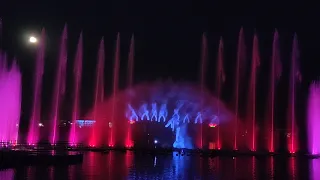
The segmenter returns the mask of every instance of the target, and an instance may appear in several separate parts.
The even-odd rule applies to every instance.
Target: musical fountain
[[[279,146],[279,138],[276,134],[277,128],[275,110],[277,87],[282,77],[282,67],[279,43],[279,35],[277,31],[274,32],[272,48],[272,55],[269,62],[270,68],[265,116],[262,120],[257,118],[257,93],[258,75],[261,62],[257,32],[253,35],[251,56],[248,56],[245,39],[244,30],[240,29],[234,72],[230,75],[235,77],[227,79],[224,55],[224,41],[220,38],[215,71],[216,76],[212,78],[215,85],[213,91],[207,88],[208,57],[209,48],[206,33],[202,37],[202,50],[200,56],[200,74],[199,83],[192,83],[167,81],[148,83],[134,83],[134,71],[135,41],[132,35],[128,54],[126,90],[119,89],[120,57],[120,36],[118,32],[115,46],[114,55],[112,90],[111,94],[106,94],[105,87],[105,55],[104,38],[100,42],[97,59],[96,73],[92,107],[85,116],[81,118],[80,101],[81,80],[83,76],[83,38],[81,33],[79,39],[73,69],[73,105],[69,131],[68,144],[75,148],[80,144],[93,148],[107,147],[112,148],[135,148],[140,146],[165,147],[184,149],[202,149],[259,152],[277,153]],[[17,143],[20,112],[20,73],[15,63],[8,69],[4,63],[4,56],[1,56],[0,77],[0,91],[6,103],[0,103],[2,111],[1,142]],[[46,139],[53,147],[61,141],[59,123],[61,118],[60,107],[63,102],[66,89],[67,63],[67,26],[65,26],[62,34],[52,101],[50,121],[46,126],[50,126],[50,136]],[[296,106],[297,85],[302,80],[299,68],[299,51],[297,34],[293,39],[289,85],[288,105],[286,122],[287,136],[287,151],[293,155],[301,150],[298,140],[297,120],[295,116]],[[45,31],[43,30],[39,44],[34,77],[34,97],[26,144],[37,146],[41,135],[38,125],[43,123],[40,118],[42,113],[41,96],[44,69],[45,49]],[[309,149],[313,155],[319,153],[315,138],[316,134],[314,129],[316,121],[316,100],[318,88],[314,83],[311,87],[308,114]],[[233,83],[233,98],[229,103],[224,100],[222,93],[228,80]],[[250,63],[250,70],[245,66]],[[12,102],[9,107],[8,102]]]

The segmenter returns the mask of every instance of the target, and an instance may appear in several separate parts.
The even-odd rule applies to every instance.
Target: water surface
[[[82,164],[75,165],[45,166],[29,166],[12,169],[8,169],[0,171],[0,180],[7,180],[21,179],[34,180],[104,180],[109,179],[122,180],[159,180],[208,179],[212,180],[217,179],[225,180],[268,179],[300,179],[304,180],[311,179],[315,180],[320,179],[320,160],[299,160],[296,158],[273,158],[237,157],[220,157],[210,158],[197,156],[189,156],[163,155],[155,156],[144,154],[135,154],[131,152],[112,152],[105,154],[94,152],[87,152],[84,156],[84,160]]]

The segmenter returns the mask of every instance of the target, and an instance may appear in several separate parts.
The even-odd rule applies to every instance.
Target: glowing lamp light
[[[37,43],[38,41],[36,37],[32,36],[29,38],[29,42],[33,44]]]
[[[159,142],[156,140],[154,140],[154,144],[157,144]]]
[[[126,145],[127,148],[131,148],[134,147],[130,144]]]
[[[131,125],[135,123],[135,121],[133,120],[129,120],[129,122]]]
[[[218,125],[214,123],[210,123],[209,126],[210,128],[214,128]]]
[[[43,127],[44,125],[41,123],[38,124],[39,127]]]

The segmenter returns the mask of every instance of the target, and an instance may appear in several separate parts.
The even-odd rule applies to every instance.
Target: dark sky
[[[224,66],[231,75],[234,68],[233,64],[236,54],[237,39],[239,30],[243,25],[248,46],[251,50],[252,36],[255,28],[259,36],[262,59],[262,64],[268,65],[271,54],[272,35],[275,28],[279,29],[282,52],[282,60],[285,66],[289,66],[290,49],[294,32],[298,33],[301,53],[301,70],[303,75],[302,92],[306,92],[308,82],[319,76],[318,68],[320,60],[319,50],[320,30],[319,25],[320,13],[316,5],[297,3],[293,1],[288,2],[266,1],[255,3],[224,1],[223,3],[216,1],[165,0],[161,1],[126,1],[122,0],[97,2],[93,1],[24,1],[6,0],[0,7],[0,14],[3,20],[3,37],[2,45],[11,57],[16,56],[22,69],[24,82],[23,117],[28,118],[28,112],[32,98],[32,74],[34,67],[35,49],[27,45],[26,38],[30,33],[40,33],[42,27],[46,27],[47,35],[47,54],[43,101],[46,112],[51,100],[50,96],[57,57],[60,37],[64,24],[68,23],[69,72],[72,72],[72,67],[77,39],[82,29],[84,33],[84,66],[82,98],[83,111],[87,110],[92,99],[94,76],[99,41],[104,35],[106,44],[106,85],[108,90],[111,85],[112,61],[115,40],[117,31],[121,33],[121,59],[122,63],[121,74],[121,82],[125,82],[126,72],[126,62],[130,36],[135,33],[136,49],[135,82],[152,81],[160,78],[165,79],[171,77],[175,80],[197,81],[199,76],[199,70],[201,39],[201,34],[207,31],[209,44],[209,59],[207,83],[208,87],[212,89],[214,82],[213,73],[219,37],[223,36],[225,40],[225,50],[227,58]],[[262,81],[259,86],[265,88]],[[70,88],[73,84],[68,80]],[[71,104],[67,100],[66,104]]]

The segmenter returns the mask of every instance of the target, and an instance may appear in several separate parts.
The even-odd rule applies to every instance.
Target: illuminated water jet
[[[9,143],[13,144],[17,144],[19,129],[20,119],[21,97],[21,74],[19,69],[15,61],[13,63],[10,68],[7,66],[7,62],[6,55],[2,54],[0,56],[0,97],[1,101],[0,106],[0,120],[1,124],[0,129],[0,141],[2,145]]]
[[[252,60],[251,63],[251,70],[249,86],[249,91],[248,98],[249,100],[247,104],[248,104],[248,110],[247,108],[248,114],[248,120],[251,127],[251,140],[248,141],[248,143],[247,147],[250,147],[251,151],[255,151],[256,149],[256,93],[257,73],[257,69],[260,64],[259,44],[257,34],[255,34],[253,40]]]
[[[291,61],[291,66],[289,80],[289,99],[288,106],[289,104],[288,110],[288,114],[287,127],[289,131],[287,135],[288,139],[288,149],[290,153],[295,153],[297,150],[297,138],[295,110],[296,112],[296,87],[298,82],[301,82],[301,73],[300,73],[298,61],[300,57],[298,45],[298,41],[296,33],[294,36],[292,48]]]
[[[129,90],[130,91],[133,85],[134,66],[134,59],[135,51],[134,36],[132,35],[131,39],[129,52],[128,59],[128,72],[127,83],[127,87]],[[134,124],[135,121],[131,119],[129,119],[129,123],[127,126],[127,138],[126,147],[131,147],[133,146],[132,135],[132,126],[130,125]],[[129,101],[128,99],[129,103],[130,103],[130,98]],[[152,117],[151,118],[152,120]]]
[[[320,113],[319,109],[320,105],[320,83],[318,82],[313,82],[310,87],[309,91],[308,108],[307,126],[308,130],[307,132],[308,138],[308,149],[310,154],[315,155],[320,155],[320,131],[319,133],[320,125]]]
[[[98,104],[104,101],[104,70],[105,58],[104,39],[101,39],[99,47],[98,56],[98,62],[96,68],[96,79],[95,84],[94,103],[94,110],[92,118],[94,120],[98,119],[97,118],[97,112],[96,112]],[[95,146],[97,143],[97,138],[96,136],[98,129],[97,125],[93,125],[91,132],[89,145],[91,146]]]
[[[65,25],[61,39],[61,42],[59,56],[56,74],[55,84],[54,89],[54,93],[52,97],[53,98],[52,105],[52,113],[51,118],[52,123],[51,127],[52,127],[50,139],[50,144],[54,145],[58,139],[58,134],[57,129],[58,131],[59,113],[59,108],[61,104],[63,99],[63,95],[65,94],[66,86],[66,76],[67,56],[67,25]]]
[[[237,49],[237,59],[236,63],[235,80],[235,86],[234,90],[235,100],[234,104],[235,110],[234,109],[235,114],[234,129],[234,150],[238,150],[238,145],[237,138],[239,134],[238,132],[239,120],[239,96],[241,92],[240,85],[241,84],[244,73],[244,69],[246,61],[246,48],[244,34],[243,29],[242,27],[239,33]]]
[[[72,123],[69,138],[69,142],[74,145],[74,144],[78,144],[76,128],[76,121],[79,117],[80,111],[79,105],[80,103],[79,96],[80,98],[81,79],[82,75],[82,71],[83,51],[83,41],[82,34],[81,32],[79,39],[75,60],[74,67],[74,84],[75,82],[74,89],[74,99],[72,117]]]
[[[268,98],[267,103],[268,101],[266,115],[267,119],[265,123],[265,127],[267,127],[266,134],[266,138],[267,136],[269,140],[268,144],[268,148],[269,152],[275,152],[275,135],[274,131],[275,127],[274,123],[275,117],[275,96],[276,86],[278,83],[281,76],[282,66],[281,62],[280,53],[279,35],[277,31],[278,30],[275,30],[273,40],[272,51],[271,66],[271,70],[269,82],[270,82],[269,87],[269,91]]]
[[[222,86],[225,81],[225,75],[223,62],[224,62],[223,56],[224,58],[224,49],[223,40],[221,36],[219,43],[218,56],[217,63],[216,80],[216,95],[218,100],[222,99],[221,98]],[[218,149],[221,149],[220,129],[220,126],[218,126],[217,131],[217,145]],[[217,116],[221,115],[220,114],[220,104],[218,104],[217,107]],[[219,123],[219,118],[218,120],[218,125]]]
[[[114,58],[113,77],[113,82],[112,101],[112,109],[111,120],[112,126],[115,122],[115,117],[117,113],[118,107],[117,108],[116,98],[118,91],[119,81],[119,77],[120,59],[120,33],[118,33],[117,36],[115,52]],[[110,131],[109,142],[108,141],[109,146],[113,146],[114,144],[114,134],[115,128],[110,127]]]
[[[200,82],[201,92],[203,95],[204,91],[206,78],[205,79],[206,75],[207,59],[208,54],[207,43],[207,38],[205,33],[203,33],[202,38],[202,45],[201,58],[200,75]],[[203,148],[203,131],[202,122],[200,125],[200,134],[199,147],[202,148]],[[200,105],[202,106],[203,102],[200,102]],[[199,115],[201,115],[200,113]]]
[[[39,141],[39,136],[40,136],[38,123],[39,125],[41,118],[41,102],[42,88],[42,84],[44,69],[45,49],[45,39],[46,33],[45,35],[45,30],[43,29],[41,34],[41,38],[39,43],[38,45],[38,49],[35,70],[34,78],[33,101],[32,112],[29,127],[29,129],[27,141],[28,144],[37,144]]]

